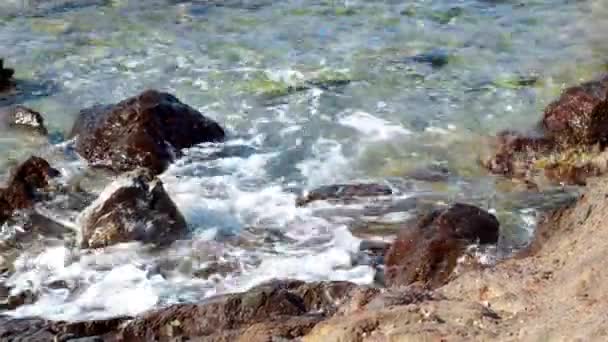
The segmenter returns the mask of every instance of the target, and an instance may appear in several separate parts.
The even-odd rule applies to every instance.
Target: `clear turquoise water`
[[[603,33],[608,25],[607,6],[600,1],[492,1],[488,0],[374,1],[166,1],[4,1],[0,6],[0,39],[5,64],[15,68],[22,93],[6,102],[19,102],[42,112],[55,138],[68,131],[79,109],[98,103],[116,102],[150,87],[169,91],[227,127],[231,138],[225,146],[196,147],[163,176],[167,188],[185,214],[194,232],[193,240],[168,252],[173,258],[189,260],[190,268],[172,268],[162,276],[151,275],[147,269],[167,261],[142,249],[100,252],[112,266],[110,271],[75,251],[79,258],[67,258],[65,248],[47,250],[62,261],[42,267],[41,262],[25,265],[9,280],[21,286],[32,276],[39,288],[54,278],[84,281],[89,290],[79,298],[49,292],[38,303],[19,312],[23,315],[37,314],[63,318],[90,317],[137,312],[158,305],[244,288],[271,277],[298,277],[304,279],[346,279],[370,283],[373,270],[351,265],[352,235],[341,226],[344,220],[293,207],[294,191],[331,183],[358,180],[391,181],[404,197],[425,192],[479,204],[500,214],[507,246],[523,244],[531,229],[534,211],[527,210],[502,184],[479,168],[476,161],[485,148],[483,137],[504,129],[524,129],[539,120],[542,108],[568,86],[593,77],[607,69]],[[60,152],[67,144],[49,148],[44,142],[4,131],[0,143],[0,170],[33,152],[45,154],[69,176],[82,172],[84,165]],[[437,163],[452,171],[447,182],[403,184],[408,170]],[[192,271],[205,266],[211,258],[239,265],[238,270],[212,281],[193,280]],[[110,291],[126,296],[141,292],[144,298],[131,308],[103,301],[92,309],[87,305]],[[230,157],[210,162],[202,161],[215,149],[229,150]],[[136,279],[124,279],[111,272],[120,272],[135,269]],[[234,246],[217,237],[226,235],[240,237]],[[268,243],[268,231],[281,233],[279,241]],[[306,260],[309,266],[298,269],[298,260]]]

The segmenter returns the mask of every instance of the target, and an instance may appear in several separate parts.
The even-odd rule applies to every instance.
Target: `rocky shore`
[[[118,317],[107,320],[79,322],[60,322],[34,318],[22,319],[0,316],[0,340],[5,341],[338,341],[489,341],[602,340],[608,338],[604,284],[608,275],[602,265],[608,254],[602,243],[608,236],[608,228],[604,226],[608,182],[606,157],[608,119],[607,78],[569,89],[545,110],[540,124],[527,133],[505,132],[491,138],[497,149],[481,161],[491,172],[524,181],[532,191],[541,191],[545,183],[587,185],[584,194],[570,205],[545,213],[528,248],[494,266],[483,264],[472,254],[471,246],[490,246],[498,243],[500,227],[496,216],[470,204],[452,203],[421,208],[418,216],[400,223],[400,231],[391,245],[368,245],[370,253],[375,254],[381,279],[375,286],[362,286],[347,282],[306,282],[284,279],[267,282],[242,293],[222,295],[189,304],[179,304],[147,312],[136,317]],[[182,154],[181,150],[203,142],[221,142],[226,136],[221,126],[170,94],[149,90],[116,104],[95,106],[81,111],[70,135],[80,156],[87,160],[91,168],[102,168],[114,174],[116,179],[97,197],[54,180],[60,174],[45,160],[34,156],[15,168],[0,194],[0,222],[11,221],[18,212],[33,221],[36,203],[55,197],[58,193],[85,198],[80,209],[78,243],[83,248],[103,248],[120,242],[139,241],[161,248],[188,234],[185,220],[157,177]],[[293,204],[304,207],[316,201],[350,201],[355,198],[388,196],[392,188],[379,184],[340,184],[312,190]],[[35,134],[47,134],[41,114],[24,106],[0,110],[0,118],[7,129],[30,129]],[[10,289],[4,289],[6,300],[2,307],[10,309],[29,301],[34,294],[9,295]],[[0,62],[0,87],[12,78]],[[34,225],[22,232],[22,237],[36,230]]]

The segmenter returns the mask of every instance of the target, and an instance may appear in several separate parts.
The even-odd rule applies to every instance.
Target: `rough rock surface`
[[[146,167],[158,174],[165,170],[183,148],[190,147],[199,143],[220,141],[224,139],[224,130],[215,122],[205,117],[195,109],[181,102],[172,95],[149,89],[137,96],[125,100],[115,105],[99,105],[81,111],[72,129],[71,137],[78,136],[75,150],[93,165],[106,167],[116,171],[128,171],[140,167]]]
[[[117,336],[119,341],[143,341],[160,340],[178,337],[199,338],[206,341],[270,341],[274,338],[293,339],[303,336],[319,322],[334,313],[338,306],[349,297],[349,293],[357,286],[347,282],[315,283],[306,283],[299,281],[275,281],[259,286],[245,293],[217,297],[201,304],[179,305],[146,314],[127,324]]]
[[[368,183],[361,184],[341,184],[324,186],[313,190],[307,194],[298,198],[297,203],[298,206],[303,206],[315,201],[326,200],[335,200],[348,201],[358,197],[365,197],[386,196],[392,194],[392,189],[387,185]]]
[[[14,73],[14,69],[4,68],[4,66],[3,59],[0,59],[0,91],[3,91],[9,89],[12,85],[12,77]]]
[[[498,241],[499,231],[499,223],[493,215],[483,210],[473,206],[464,204],[456,204],[448,208],[435,210],[419,219],[415,224],[403,228],[385,256],[385,281],[388,286],[398,286],[419,283],[432,288],[438,287],[448,282],[459,260],[469,245],[477,243],[484,244],[493,244]]]
[[[70,338],[94,337],[102,341],[181,341],[185,340],[206,341],[272,341],[278,339],[291,340],[305,335],[320,321],[334,314],[339,307],[350,299],[357,286],[347,282],[333,282],[305,283],[301,281],[273,281],[256,287],[244,293],[218,296],[197,304],[174,305],[167,308],[149,312],[135,319],[117,318],[112,320],[70,323],[60,322],[52,322],[36,319],[16,320],[0,317],[0,339],[16,341],[51,341],[55,338],[64,342]]]
[[[587,178],[593,177],[608,171],[606,156],[602,154],[608,142],[608,101],[606,97],[608,92],[608,75],[603,78],[566,89],[559,99],[548,105],[537,128],[531,133],[503,132],[496,139],[494,152],[487,158],[483,158],[482,163],[493,173],[537,183],[542,178],[554,183],[585,185]]]
[[[558,141],[564,144],[575,145],[591,145],[597,143],[601,143],[605,144],[608,137],[607,131],[608,125],[608,113],[604,110],[599,110],[598,106],[606,101],[606,96],[608,93],[608,75],[600,79],[569,88],[555,101],[548,106],[545,110],[542,122],[543,127],[549,136],[553,137]]]
[[[122,242],[137,241],[159,245],[167,245],[187,234],[187,224],[184,218],[174,203],[164,189],[162,182],[146,169],[138,169],[122,176],[106,188],[95,202],[90,205],[81,215],[79,219],[82,231],[82,247],[87,248],[98,248]]]
[[[0,127],[8,127],[25,129],[44,135],[48,133],[44,123],[44,119],[40,113],[24,106],[16,105],[18,106],[12,106],[0,109]]]
[[[0,223],[2,223],[12,216],[15,210],[30,208],[40,197],[40,190],[47,188],[51,179],[59,175],[59,171],[51,167],[46,160],[38,157],[31,157],[13,170],[5,188],[0,190]]]

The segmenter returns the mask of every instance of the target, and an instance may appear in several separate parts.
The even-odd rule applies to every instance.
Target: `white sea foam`
[[[387,140],[400,135],[402,136],[411,134],[411,132],[402,126],[377,117],[362,111],[357,111],[344,114],[339,120],[340,124],[351,127],[362,133],[366,139],[373,140]]]

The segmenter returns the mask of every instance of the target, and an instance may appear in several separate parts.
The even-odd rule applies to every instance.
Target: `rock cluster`
[[[545,109],[541,122],[531,132],[525,133],[508,131],[497,135],[495,152],[482,163],[494,173],[534,182],[539,174],[555,182],[570,184],[584,185],[587,178],[601,174],[608,170],[608,160],[605,151],[608,141],[608,76],[570,88]]]

